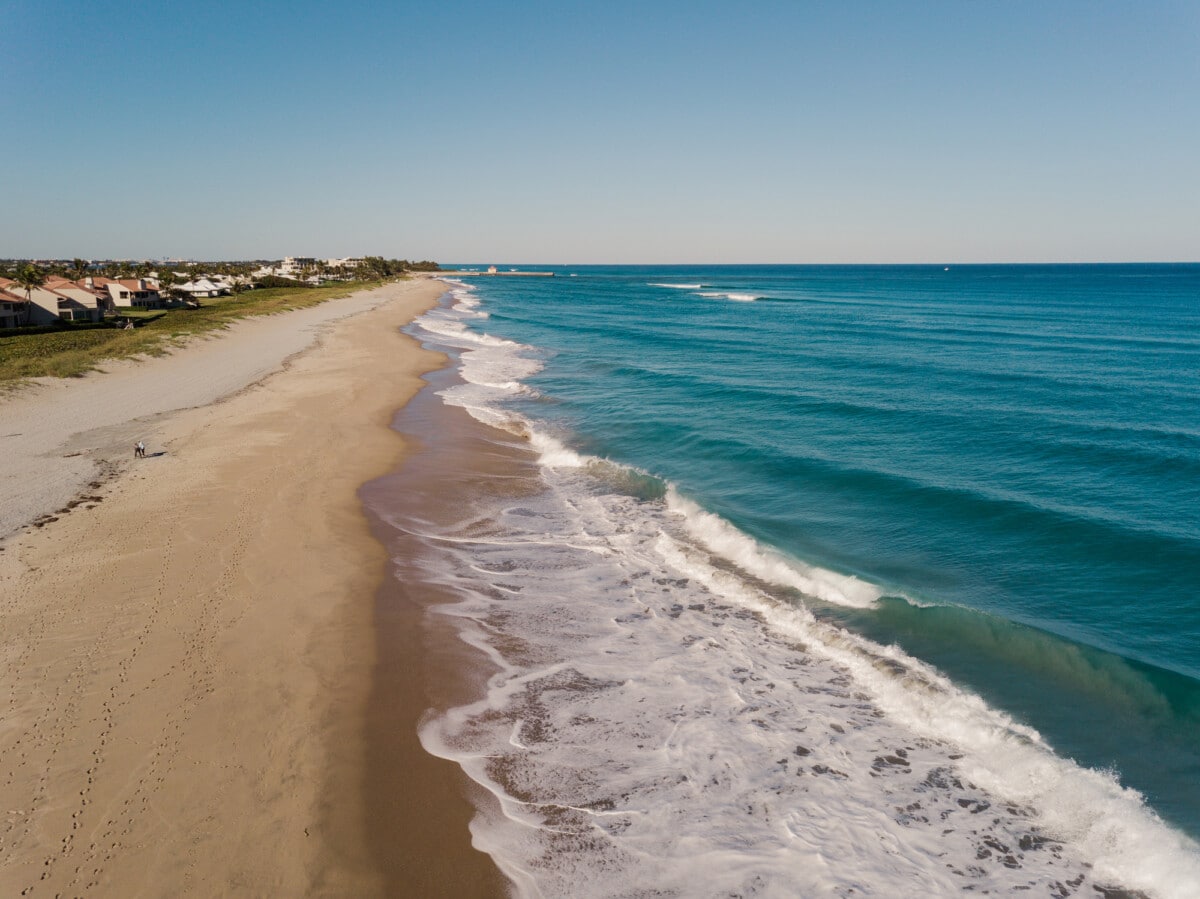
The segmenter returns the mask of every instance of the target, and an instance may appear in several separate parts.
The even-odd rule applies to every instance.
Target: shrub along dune
[[[94,369],[104,360],[163,354],[196,336],[222,329],[237,319],[303,308],[374,286],[381,282],[344,282],[337,285],[305,288],[294,287],[258,289],[231,296],[204,299],[200,308],[181,308],[162,310],[119,310],[117,318],[134,321],[136,328],[126,329],[110,326],[81,328],[72,326],[41,333],[16,333],[0,336],[0,383],[35,377],[76,377]]]

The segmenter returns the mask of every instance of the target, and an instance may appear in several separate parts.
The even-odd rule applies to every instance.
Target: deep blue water
[[[473,278],[488,318],[479,329],[530,346],[544,367],[527,380],[538,394],[514,402],[523,415],[548,427],[576,451],[620,462],[675,485],[681,494],[787,556],[878,585],[884,597],[866,609],[811,600],[814,612],[884,644],[896,644],[1037,730],[1061,753],[1089,767],[1112,768],[1170,822],[1200,836],[1200,265],[1064,265],[1060,266],[894,266],[558,267],[554,278]]]

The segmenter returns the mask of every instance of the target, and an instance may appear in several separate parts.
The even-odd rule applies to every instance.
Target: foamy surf
[[[1169,899],[1200,894],[1196,844],[1161,822],[1137,795],[1109,775],[1058,757],[1035,730],[990,707],[925,663],[821,621],[804,605],[804,597],[866,610],[881,598],[874,584],[786,558],[669,488],[661,498],[614,490],[616,465],[579,452],[504,406],[506,393],[482,381],[480,366],[537,365],[534,348],[429,328],[428,339],[448,336],[462,352],[465,394],[442,393],[481,420],[521,421],[541,464],[541,489],[519,502],[477,495],[465,520],[426,534],[425,577],[460,596],[460,603],[437,610],[498,667],[482,698],[427,721],[420,735],[427,750],[454,760],[496,799],[498,812],[481,812],[472,827],[475,844],[495,858],[522,896],[713,895],[939,895],[968,891],[1066,896],[1119,887]]]
[[[1124,885],[1166,897],[1186,896],[1196,881],[1187,863],[1190,848],[1110,778],[1057,759],[1036,733],[1001,715],[914,659],[821,623],[802,608],[762,591],[694,542],[665,506],[612,495],[593,496],[584,470],[557,468],[544,492],[518,503],[481,497],[468,520],[428,536],[425,577],[458,593],[461,603],[439,609],[499,668],[483,698],[428,722],[420,734],[427,750],[454,760],[497,799],[500,814],[476,818],[475,843],[493,854],[523,896],[614,896],[651,888],[667,895],[839,895],[851,888],[876,895],[913,896],[958,892]]]
[[[698,296],[709,299],[723,299],[738,302],[754,302],[762,298],[755,294],[739,292],[727,292],[703,291],[698,293]]]
[[[884,647],[818,620],[802,608],[775,601],[748,584],[714,566],[702,553],[691,552],[664,535],[658,547],[670,564],[724,598],[757,612],[774,631],[803,641],[807,649],[844,668],[888,716],[916,734],[961,751],[951,756],[959,776],[1003,801],[1021,807],[1040,833],[1078,848],[1083,858],[1090,859],[1098,882],[1112,882],[1147,891],[1150,895],[1179,897],[1200,895],[1200,861],[1195,843],[1164,824],[1136,791],[1122,787],[1110,772],[1090,770],[1057,756],[1037,732],[992,708],[975,695],[957,687],[931,667],[893,647]]]
[[[762,545],[718,516],[704,510],[694,502],[680,496],[673,486],[667,492],[667,508],[679,516],[688,532],[709,550],[737,565],[744,571],[769,583],[794,589],[805,595],[835,604],[859,608],[870,608],[881,595],[879,589],[859,579],[786,558]]]

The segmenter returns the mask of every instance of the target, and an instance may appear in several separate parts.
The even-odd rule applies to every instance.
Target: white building
[[[317,261],[315,257],[285,257],[277,272],[282,276],[294,276],[299,275],[306,271],[316,267]]]
[[[193,281],[188,281],[174,286],[172,290],[188,294],[192,299],[209,298],[231,294],[233,285],[224,281],[216,281],[205,278],[200,278]]]

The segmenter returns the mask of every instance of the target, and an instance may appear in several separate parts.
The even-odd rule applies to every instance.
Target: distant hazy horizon
[[[1200,6],[1186,2],[1059,2],[1051,4],[876,3],[869,6],[764,2],[746,10],[711,2],[621,3],[572,9],[520,3],[498,7],[466,0],[389,6],[264,2],[230,17],[224,9],[196,3],[76,5],[57,0],[10,0],[0,13],[8,54],[0,111],[11,128],[5,145],[6,213],[0,222],[0,256],[215,259],[369,255],[415,259],[536,260],[571,264],[1127,262],[1200,258],[1200,118]]]
[[[800,262],[778,261],[752,262],[677,262],[665,261],[625,263],[621,262],[538,261],[530,262],[495,260],[472,262],[408,259],[409,262],[431,261],[437,263],[444,272],[483,268],[493,265],[502,271],[512,268],[527,270],[539,268],[565,269],[577,266],[583,268],[610,268],[639,267],[697,269],[708,267],[845,267],[849,268],[954,266],[963,267],[1004,266],[1123,266],[1135,265],[1156,266],[1200,266],[1200,259],[1127,260],[1019,260],[984,261],[926,260],[895,262]],[[159,265],[225,264],[253,264],[282,261],[286,256],[180,258],[162,259],[133,256],[94,258],[80,257],[77,253],[61,256],[10,256],[1,258],[15,260],[31,260],[35,262],[68,262],[75,258],[84,258],[91,264],[123,263]],[[344,257],[304,254],[319,260]]]

